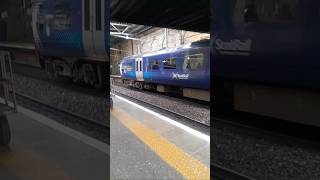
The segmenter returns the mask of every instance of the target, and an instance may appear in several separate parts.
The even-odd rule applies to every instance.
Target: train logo
[[[188,80],[189,78],[189,74],[182,74],[176,73],[172,73],[172,79],[181,80]]]
[[[217,39],[216,42],[216,49],[217,51],[224,55],[250,55],[252,40],[249,39],[243,42],[243,41],[237,39],[227,42],[220,39]]]
[[[123,69],[124,73],[131,72],[133,70],[132,66],[128,66],[130,65],[126,66],[123,66]]]

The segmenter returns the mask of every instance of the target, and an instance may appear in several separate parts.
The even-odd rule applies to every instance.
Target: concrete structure
[[[139,105],[124,98],[117,96],[114,99],[114,106],[111,111],[110,124],[111,133],[110,148],[110,163],[111,179],[199,179],[203,180],[210,179],[210,141],[209,132],[203,133],[188,127],[176,121],[176,119],[171,119]]]
[[[115,44],[111,44],[111,47],[119,50],[111,50],[111,58],[112,74],[117,75],[119,74],[119,69],[118,64],[120,60],[124,57],[135,55],[141,53],[148,53],[158,51],[165,48],[173,48],[177,47],[197,41],[204,39],[210,39],[210,34],[178,30],[173,29],[159,28],[153,28],[143,33],[138,36],[142,41],[128,40],[122,40]]]
[[[17,114],[12,114],[7,117],[9,121],[12,133],[12,139],[9,147],[0,147],[0,154],[1,163],[0,174],[0,180],[7,180],[28,179],[39,180],[53,180],[58,179],[62,180],[73,179],[85,180],[89,179],[104,180],[110,176],[109,167],[110,156],[109,155],[109,146],[101,142],[86,135],[64,126],[42,115],[20,106]]]

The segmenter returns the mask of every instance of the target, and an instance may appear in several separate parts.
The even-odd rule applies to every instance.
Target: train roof
[[[154,52],[143,54],[142,56],[140,55],[129,56],[122,59],[124,60],[128,60],[140,57],[147,57],[154,56],[158,55],[167,54],[178,52],[185,51],[183,50],[190,49],[197,49],[203,47],[209,47],[210,43],[210,40],[203,40],[195,42],[194,42],[190,44],[186,45],[176,48],[167,48]]]
[[[162,49],[162,50],[150,53],[147,53],[143,55],[143,57],[147,57],[154,56],[158,55],[167,54],[173,53],[181,51],[188,49],[189,49],[193,48],[189,45],[187,45],[177,48],[170,48]]]
[[[205,39],[191,43],[191,47],[210,47],[210,39]]]

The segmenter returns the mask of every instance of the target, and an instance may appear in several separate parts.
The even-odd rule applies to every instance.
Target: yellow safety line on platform
[[[205,180],[210,179],[210,169],[199,161],[193,158],[181,149],[164,138],[154,131],[148,128],[125,112],[117,108],[113,108],[111,112],[114,116],[132,132],[142,141],[150,148],[160,157],[172,167],[175,169],[183,176],[187,179],[194,180]]]

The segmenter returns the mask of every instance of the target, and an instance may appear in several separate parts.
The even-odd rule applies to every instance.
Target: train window
[[[166,59],[163,61],[164,67],[164,69],[176,69],[176,59],[174,58],[170,58]]]
[[[42,14],[43,12],[43,5],[41,3],[39,6],[39,14]]]
[[[101,7],[102,9],[101,4],[101,0],[96,0],[96,30],[101,30],[102,25],[101,27],[102,21],[101,23],[102,18],[102,14]]]
[[[142,71],[142,61],[140,61],[140,71]]]
[[[85,29],[86,31],[90,30],[90,0],[85,0],[84,9],[84,16],[85,14],[84,21],[85,21],[84,23]]]
[[[39,32],[44,32],[44,22],[42,12],[43,14],[43,6],[41,3],[39,6],[39,16],[37,20],[37,26],[39,30]]]
[[[237,0],[236,3],[234,13],[234,18],[236,23],[241,23],[260,22],[265,23],[286,22],[290,22],[295,20],[296,16],[296,9],[298,5],[298,0]]]
[[[39,31],[40,32],[44,32],[44,24],[42,23],[38,23]]]
[[[195,54],[193,55],[189,55],[185,56],[185,58],[183,68],[185,70],[201,70],[203,68],[204,60],[204,55],[202,54]]]
[[[159,66],[160,68],[158,60],[155,61],[153,61],[149,64],[151,65],[149,66],[151,70],[159,70]]]
[[[129,65],[125,65],[127,66],[124,66],[124,70],[125,72],[129,72],[133,70],[133,67]]]

